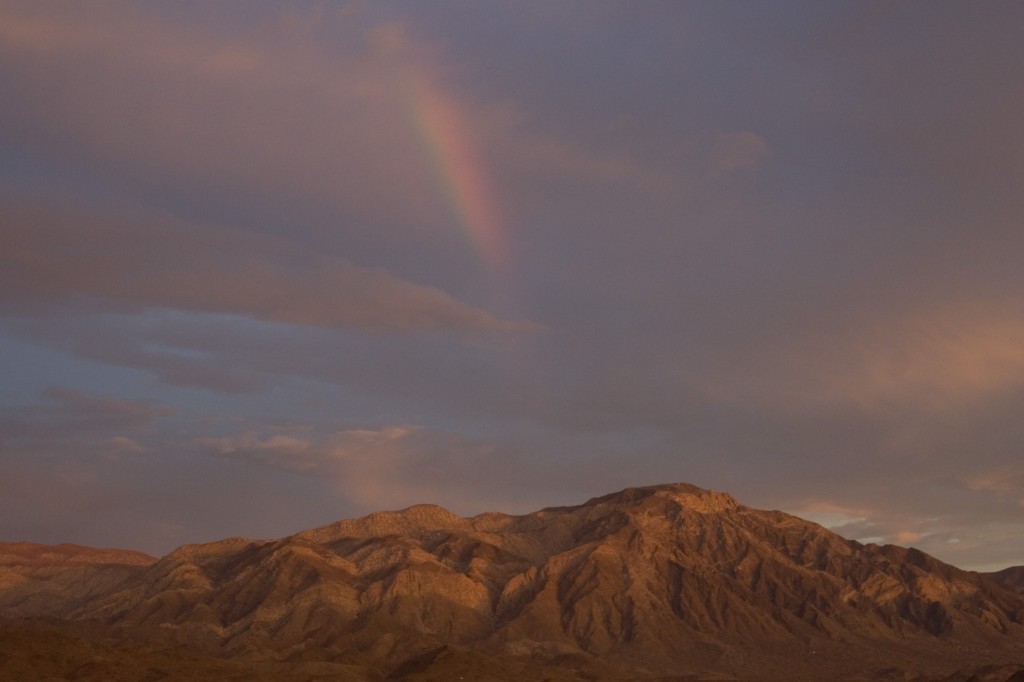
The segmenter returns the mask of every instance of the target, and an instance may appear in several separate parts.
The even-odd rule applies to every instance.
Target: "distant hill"
[[[27,542],[0,543],[0,615],[11,617],[40,615],[63,616],[73,609],[100,595],[106,594],[121,584],[130,576],[155,563],[157,559],[142,553],[128,550],[92,548],[69,544],[50,546]]]
[[[989,578],[999,583],[1006,585],[1024,588],[1024,566],[1014,566],[995,572],[984,574]]]
[[[6,627],[29,643],[48,637],[109,661],[148,661],[171,677],[183,675],[167,651],[187,651],[200,677],[357,680],[679,680],[688,679],[786,680],[861,679],[1007,680],[1024,670],[1024,593],[976,573],[962,571],[911,548],[858,544],[794,515],[745,507],[728,495],[683,484],[628,489],[570,507],[551,508],[520,516],[491,513],[463,519],[438,506],[424,505],[347,520],[270,542],[234,539],[179,548],[157,561],[143,555],[112,553],[109,562],[74,566],[56,561],[50,573],[36,566],[34,593],[19,582],[0,587],[0,616],[19,619]],[[119,663],[103,673],[118,680]]]

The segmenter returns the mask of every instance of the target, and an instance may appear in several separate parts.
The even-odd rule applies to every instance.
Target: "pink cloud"
[[[973,491],[990,493],[1001,496],[1006,495],[1022,496],[1020,502],[1024,505],[1024,470],[1019,466],[975,473],[966,479],[966,486]]]
[[[960,409],[1024,385],[1024,323],[1015,312],[1018,302],[1002,297],[965,295],[958,299],[945,298],[922,303],[915,312],[875,310],[869,320],[853,316],[846,324],[823,333],[810,329],[783,339],[757,339],[742,374],[729,367],[725,375],[701,378],[709,393],[723,400],[755,404],[773,403],[775,409],[791,411],[837,405],[886,414],[899,407],[927,413]]]

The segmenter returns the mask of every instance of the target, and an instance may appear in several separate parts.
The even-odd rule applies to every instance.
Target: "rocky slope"
[[[121,577],[78,595],[9,607],[6,588],[0,590],[0,616],[56,616],[80,623],[99,623],[136,647],[184,646],[197,655],[321,667],[325,679],[671,679],[937,679],[953,679],[964,666],[989,666],[1005,679],[1024,661],[1024,594],[979,575],[953,568],[911,548],[857,544],[801,519],[779,512],[750,509],[724,494],[679,484],[629,489],[573,507],[551,508],[520,517],[491,513],[465,519],[430,504],[343,521],[274,541],[230,540],[182,547],[147,567],[121,565]]]
[[[29,616],[42,614],[60,616],[95,597],[107,593],[144,568],[156,562],[156,558],[135,551],[112,549],[99,549],[67,544],[50,546],[27,542],[0,543],[0,613],[7,617]]]

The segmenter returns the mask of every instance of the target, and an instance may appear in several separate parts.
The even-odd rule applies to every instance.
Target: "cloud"
[[[478,488],[482,484],[491,493],[501,482],[487,480],[484,463],[494,464],[492,446],[468,441],[454,434],[408,425],[392,425],[378,428],[356,428],[320,434],[294,434],[245,432],[231,436],[197,439],[194,444],[202,450],[216,455],[255,462],[278,469],[329,480],[353,503],[365,511],[408,506],[417,502],[429,501],[452,505],[457,509],[469,509],[481,506],[487,494]],[[468,481],[475,482],[478,493],[469,492]]]
[[[1018,497],[1018,504],[1024,508],[1024,471],[1019,467],[1007,467],[1002,469],[979,472],[969,476],[965,482],[970,490],[994,494],[1001,497],[1006,495]]]
[[[214,201],[242,194],[250,204],[277,208],[285,201],[306,211],[311,201],[355,218],[352,230],[381,229],[423,242],[458,235],[459,228],[446,202],[450,169],[439,168],[415,90],[430,89],[462,113],[458,134],[485,160],[477,172],[501,171],[510,161],[520,175],[543,174],[605,184],[617,181],[663,190],[672,182],[631,156],[607,149],[599,153],[531,127],[546,116],[510,99],[482,101],[457,88],[440,46],[416,39],[405,25],[380,21],[356,6],[289,9],[265,16],[259,24],[218,25],[214,11],[207,26],[197,14],[192,23],[122,3],[102,3],[87,10],[42,1],[0,8],[0,83],[18,95],[0,114],[0,123],[49,154],[131,186],[169,187]]]
[[[211,418],[179,413],[156,401],[115,398],[52,385],[36,403],[0,407],[0,538],[50,543],[73,542],[140,549],[160,554],[185,541],[210,541],[231,535],[278,536],[332,520],[329,513],[350,514],[336,493],[320,489],[311,478],[302,486],[291,486],[270,468],[247,468],[225,460],[197,455],[191,442],[195,434],[209,431]]]
[[[300,473],[310,472],[319,467],[317,454],[313,442],[288,435],[277,435],[262,437],[254,432],[247,432],[233,437],[205,437],[196,439],[195,445],[204,450],[213,452],[219,455],[249,459],[277,468]]]
[[[454,413],[513,417],[524,414],[544,414],[537,391],[529,392],[529,385],[544,367],[523,366],[513,373],[511,363],[521,363],[522,339],[502,339],[497,343],[453,343],[449,336],[414,334],[366,334],[353,330],[339,330],[266,322],[235,315],[203,314],[159,309],[140,314],[112,314],[80,313],[49,317],[4,320],[4,327],[13,337],[34,345],[60,351],[73,357],[116,367],[132,367],[156,376],[164,385],[207,389],[228,397],[272,392],[310,382],[328,388],[345,387],[346,408],[374,413],[384,409],[408,409],[443,420]]]
[[[39,403],[0,407],[0,537],[7,539],[30,538],[32,529],[45,542],[60,542],[73,538],[76,530],[91,524],[107,524],[106,531],[130,524],[144,496],[153,501],[162,495],[159,483],[152,482],[148,493],[125,491],[125,478],[150,469],[154,463],[151,445],[158,447],[167,441],[160,434],[161,422],[175,417],[174,410],[156,401],[115,398],[87,393],[60,386],[51,386],[45,390]],[[104,536],[104,530],[96,529],[96,537]],[[126,507],[134,511],[130,514],[123,513]]]
[[[89,10],[39,2],[2,10],[0,21],[5,66],[0,71],[10,87],[21,93],[19,106],[5,112],[6,122],[54,153],[90,163],[98,172],[122,178],[132,174],[194,190],[272,192],[276,195],[340,204],[368,215],[411,218],[430,209],[434,202],[428,168],[408,160],[416,158],[417,141],[405,105],[367,44],[367,29],[359,15],[345,10],[284,13],[260,26],[223,31],[180,22],[119,3],[104,3]],[[322,30],[329,24],[348,49],[325,50]]]
[[[749,344],[751,356],[744,362],[743,373],[731,370],[699,380],[708,392],[724,400],[751,404],[777,401],[780,395],[787,398],[779,410],[801,410],[853,408],[881,413],[895,410],[940,411],[963,409],[997,395],[1024,387],[1024,321],[1014,314],[1016,302],[995,296],[984,300],[968,295],[959,298],[922,302],[915,312],[875,310],[868,319],[853,311],[824,329],[804,328],[786,338],[750,339],[739,344]]]
[[[710,162],[712,170],[717,173],[730,173],[751,168],[758,164],[763,157],[768,153],[768,146],[764,139],[754,133],[748,131],[719,134],[712,140]]]
[[[539,326],[526,321],[505,321],[461,303],[441,291],[401,280],[380,269],[360,267],[335,257],[325,256],[286,240],[225,227],[194,224],[133,206],[91,207],[8,201],[0,204],[0,218],[6,227],[0,239],[0,301],[14,312],[28,315],[94,306],[101,311],[129,312],[152,308],[247,315],[258,319],[329,328],[352,328],[372,332],[452,332],[466,337],[489,333],[518,333],[535,331]]]
[[[1024,322],[1010,314],[1011,307],[971,301],[960,306],[950,305],[933,313],[909,317],[894,324],[888,332],[878,330],[870,337],[860,339],[859,359],[855,366],[858,376],[840,374],[835,378],[841,383],[833,390],[861,402],[908,399],[938,408],[965,405],[997,392],[1024,384]]]
[[[501,151],[509,160],[521,166],[525,173],[540,174],[553,178],[572,179],[601,186],[633,187],[647,193],[663,196],[670,192],[679,190],[679,179],[672,174],[654,169],[628,154],[611,149],[592,151],[580,145],[574,145],[558,137],[526,132],[518,127],[495,131],[502,147]]]
[[[130,454],[139,454],[149,452],[147,448],[134,439],[123,436],[114,436],[107,441],[109,445],[115,454],[125,453]]]
[[[129,452],[140,447],[136,441],[125,435],[142,431],[154,425],[159,418],[174,414],[175,410],[150,400],[127,400],[94,395],[59,386],[51,386],[44,391],[45,404],[10,406],[0,409],[0,443],[5,448],[16,449],[31,445],[34,450],[44,451],[46,444],[71,440],[89,451]]]
[[[489,511],[524,513],[544,506],[577,503],[614,483],[619,467],[606,453],[594,451],[598,441],[553,438],[543,442],[521,437],[473,437],[453,431],[407,424],[387,424],[336,429],[337,424],[313,423],[274,424],[252,422],[247,429],[193,440],[194,449],[218,459],[253,464],[325,482],[358,514],[404,507],[419,503],[440,504],[459,514],[469,515]],[[630,483],[640,483],[634,470]]]
[[[927,551],[949,556],[952,546],[958,545],[959,541],[949,542],[966,531],[970,526],[961,519],[938,516],[924,516],[907,509],[893,508],[882,503],[877,507],[849,507],[823,500],[813,500],[791,508],[787,508],[787,512],[818,523],[832,531],[850,539],[866,543],[914,546]],[[979,558],[973,557],[959,564],[964,565]]]
[[[696,401],[669,436],[678,452],[695,453],[694,477],[702,484],[726,488],[748,504],[777,506],[820,522],[847,537],[875,542],[910,544],[959,566],[976,568],[1020,561],[1020,533],[1012,525],[1024,521],[1018,463],[1024,430],[1018,417],[1024,407],[1024,331],[1016,303],[1003,292],[964,284],[958,296],[916,297],[914,306],[888,306],[886,300],[866,311],[838,306],[823,319],[790,319],[789,336],[774,331],[732,339],[731,344],[696,355],[698,362],[679,363],[673,371],[696,390]],[[1005,548],[978,542],[974,537],[1002,538]]]
[[[4,349],[29,358],[6,389],[10,401],[53,381],[103,387],[1,410],[7,440],[2,520],[39,497],[62,509],[43,473],[92,491],[58,523],[99,529],[124,512],[87,513],[129,495],[125,475],[167,503],[139,502],[159,527],[206,533],[271,532],[254,518],[305,520],[426,501],[524,510],[633,484],[676,479],[724,489],[751,504],[799,509],[808,500],[827,500],[843,533],[890,540],[910,539],[965,564],[1020,558],[1018,474],[1024,405],[1024,330],[1014,292],[1021,291],[1020,94],[1012,57],[1021,50],[1007,13],[959,11],[926,19],[946,28],[908,40],[899,29],[924,12],[900,10],[902,21],[851,33],[848,9],[818,11],[795,32],[772,10],[743,21],[711,4],[632,11],[594,9],[583,20],[559,7],[491,9],[316,3],[254,9],[242,1],[189,7],[101,1],[85,5],[39,0],[0,3],[0,134],[0,307]],[[500,269],[478,259],[447,194],[454,176],[444,159],[473,171],[503,228]],[[451,108],[464,157],[441,154],[422,115],[423,96]],[[160,396],[160,403],[96,404],[119,394]],[[175,404],[176,415],[145,412]]]

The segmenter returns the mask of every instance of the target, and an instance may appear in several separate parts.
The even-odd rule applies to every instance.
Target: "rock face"
[[[230,540],[182,547],[154,563],[119,564],[119,576],[61,600],[12,602],[0,587],[0,616],[56,616],[81,623],[101,622],[138,642],[184,645],[197,654],[346,666],[339,679],[428,679],[464,676],[494,679],[761,679],[944,679],[965,666],[1006,666],[1024,662],[1024,593],[950,566],[911,548],[857,544],[789,514],[747,508],[725,494],[679,484],[626,489],[573,507],[549,508],[522,517],[491,513],[465,519],[429,504],[340,522],[275,541]]]

